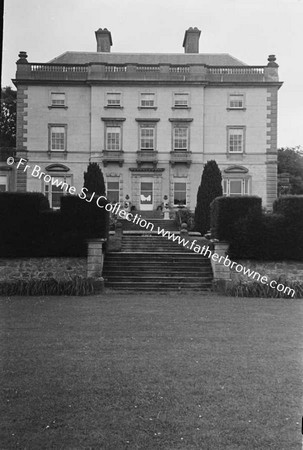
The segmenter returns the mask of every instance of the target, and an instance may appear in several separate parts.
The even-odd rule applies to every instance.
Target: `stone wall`
[[[249,259],[233,261],[228,255],[229,245],[227,242],[213,242],[213,254],[211,260],[215,284],[217,281],[224,282],[232,280],[236,281],[237,280],[254,281],[260,279],[265,275],[269,280],[273,280],[277,281],[281,277],[288,280],[303,282],[303,262],[297,261],[265,261],[247,260]],[[253,276],[244,275],[243,270],[240,266],[252,272],[253,271],[259,273],[260,277],[256,275],[254,279]],[[224,263],[223,258],[219,264],[218,259],[221,257],[229,257]],[[231,269],[230,267],[234,261],[236,262]],[[239,268],[239,272],[235,270],[237,266]],[[218,255],[215,258],[214,254]]]
[[[87,277],[87,257],[49,257],[33,258],[27,257],[29,258],[0,258],[0,281],[10,281],[18,279],[25,279],[36,278],[43,279],[54,278],[58,280],[61,279],[65,279],[76,276]]]
[[[271,280],[275,280],[277,281],[279,277],[283,277],[284,279],[296,281],[303,281],[303,262],[293,261],[283,261],[279,262],[267,261],[243,260],[239,260],[237,263],[248,269],[252,270],[259,273],[261,277],[266,276]],[[237,273],[233,267],[230,271],[230,276],[232,280],[253,280],[253,277],[249,277],[241,273]],[[257,280],[257,275],[255,279]]]

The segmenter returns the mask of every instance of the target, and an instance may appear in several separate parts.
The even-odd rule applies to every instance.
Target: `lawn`
[[[84,297],[62,297],[0,298],[2,379],[0,449],[139,449],[148,450],[209,449],[213,450],[258,449],[302,449],[301,422],[303,390],[302,386],[303,300],[227,298],[210,294],[126,294],[109,292],[100,296]]]

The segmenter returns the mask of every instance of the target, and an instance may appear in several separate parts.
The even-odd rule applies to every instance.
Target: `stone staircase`
[[[106,287],[114,289],[144,291],[163,291],[178,290],[210,290],[212,282],[212,271],[210,261],[207,257],[197,254],[177,243],[160,236],[143,233],[135,235],[131,232],[123,234],[122,243],[122,251],[107,253],[105,257],[103,275]]]
[[[137,213],[143,219],[154,224],[154,231],[159,227],[169,231],[175,231],[176,229],[175,221],[173,219],[165,220],[161,211],[132,211],[133,216]],[[120,219],[119,221],[122,225],[123,231],[139,231],[143,229],[140,226],[140,225],[133,223],[125,219]]]

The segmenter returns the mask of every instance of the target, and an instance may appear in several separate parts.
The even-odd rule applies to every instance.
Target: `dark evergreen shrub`
[[[97,195],[90,199],[90,202],[75,196],[61,196],[61,210],[64,229],[77,231],[75,232],[87,239],[90,238],[106,238],[109,230],[109,212],[104,208],[108,202],[105,198],[101,198]]]
[[[100,167],[97,163],[93,162],[95,163],[89,163],[88,167],[87,168],[87,172],[84,172],[84,186],[88,191],[90,193],[94,193],[101,195],[105,195],[105,191],[106,192],[104,179],[102,171]]]
[[[195,224],[195,230],[199,232],[203,235],[210,229],[210,205],[213,200],[217,197],[222,196],[222,176],[219,168],[216,161],[212,160],[207,162],[205,166],[202,174],[201,183],[198,190],[197,197],[197,204],[195,210],[195,216],[194,220]]]
[[[252,210],[256,220],[261,220],[262,209],[261,208],[262,202],[261,198],[254,196],[244,196],[242,197],[218,197],[212,202],[210,207],[211,213],[211,233],[213,238],[230,242],[237,236],[237,223],[240,219],[244,219],[248,214]]]

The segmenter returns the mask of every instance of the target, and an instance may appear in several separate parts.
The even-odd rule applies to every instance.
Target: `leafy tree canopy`
[[[290,185],[286,192],[282,193],[295,194],[303,194],[303,151],[302,147],[298,146],[294,148],[286,147],[278,149],[278,174],[288,173],[289,177]]]
[[[16,147],[16,96],[17,92],[10,87],[4,87],[1,92],[1,100],[0,123],[0,147]]]

